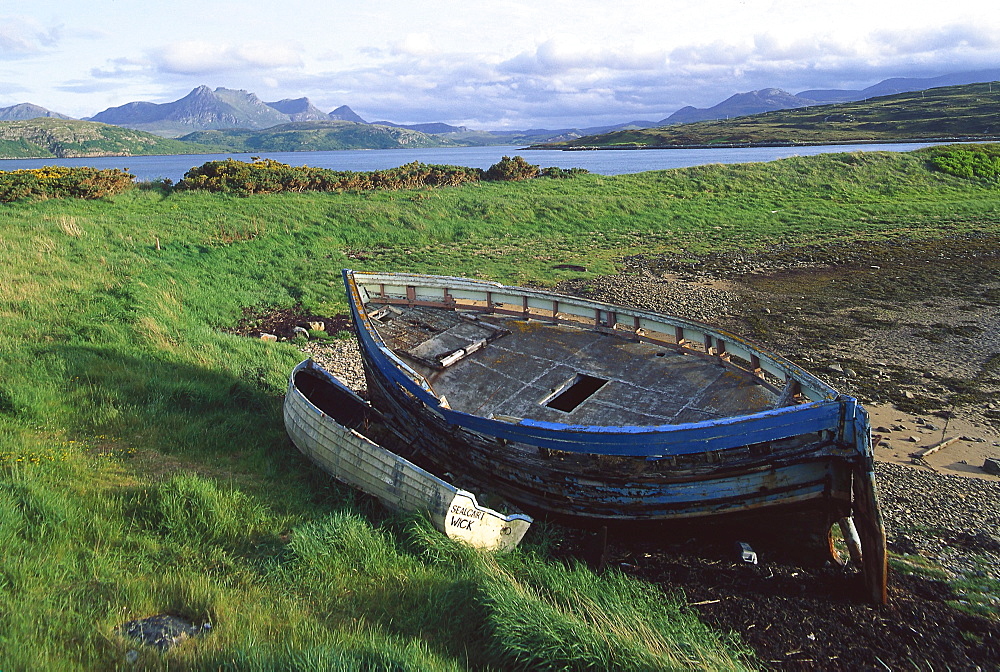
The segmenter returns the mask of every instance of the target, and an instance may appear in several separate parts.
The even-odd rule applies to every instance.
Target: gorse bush
[[[511,158],[504,155],[500,162],[496,163],[487,170],[485,174],[485,179],[495,181],[515,181],[533,178],[539,176],[540,172],[538,165],[529,164],[523,157],[517,156]]]
[[[175,187],[179,190],[202,190],[243,195],[271,193],[317,191],[322,192],[347,191],[395,190],[425,187],[457,186],[465,183],[483,181],[516,181],[540,176],[569,177],[588,172],[582,169],[540,168],[519,157],[505,157],[487,170],[460,166],[424,164],[412,162],[396,168],[366,172],[342,171],[304,166],[295,167],[272,160],[256,158],[249,163],[232,159],[212,161],[191,169]]]
[[[189,170],[175,188],[181,190],[203,190],[244,195],[285,192],[402,189],[424,186],[453,186],[481,179],[482,171],[478,169],[452,166],[427,165],[414,162],[393,169],[367,172],[342,171],[304,166],[295,167],[269,159],[256,159],[249,163],[231,159],[211,161]]]
[[[12,171],[0,171],[0,202],[9,202],[31,198],[39,199],[72,197],[87,199],[97,199],[119,194],[134,186],[134,176],[120,169],[106,169],[100,170],[89,167],[46,166],[38,169],[23,169]]]

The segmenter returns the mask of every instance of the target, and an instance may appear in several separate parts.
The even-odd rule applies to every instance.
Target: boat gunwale
[[[792,379],[803,386],[803,391],[814,391],[821,397],[810,401],[833,400],[844,396],[835,389],[800,366],[773,352],[743,337],[700,321],[659,312],[639,309],[562,294],[546,290],[508,286],[497,282],[455,277],[405,273],[369,273],[343,269],[345,283],[350,276],[357,289],[359,279],[380,284],[398,284],[406,287],[409,281],[415,286],[472,291],[484,291],[504,293],[547,301],[557,301],[562,305],[571,305],[611,314],[649,320],[673,327],[689,328],[731,346],[735,344],[751,355],[760,358],[761,364],[770,363],[775,370],[765,370],[776,378]],[[371,326],[360,292],[356,299],[367,324]],[[682,349],[695,355],[705,353],[669,343],[654,341],[662,345]],[[543,318],[547,321],[580,326],[577,322]],[[521,311],[496,310],[499,315],[519,315]],[[623,335],[630,332],[604,326],[603,330],[617,331]],[[430,304],[417,300],[414,305]],[[534,319],[543,319],[535,315],[527,315]],[[753,375],[753,371],[737,367]]]
[[[523,521],[529,524],[533,523],[533,517],[519,513],[504,514],[479,504],[476,495],[447,481],[391,450],[377,443],[357,430],[343,424],[339,420],[318,407],[295,383],[295,379],[298,374],[305,371],[319,376],[324,380],[359,403],[371,408],[369,404],[332,374],[309,357],[296,365],[290,374],[283,407],[288,403],[289,394],[294,394],[295,400],[319,417],[321,421],[325,420],[366,443],[376,451],[385,453],[403,464],[406,469],[410,469],[419,477],[435,483],[455,496],[468,497],[477,507],[506,522]],[[371,493],[342,476],[336,475],[324,468],[324,470],[339,481],[383,501],[377,494]],[[293,439],[293,443],[299,451],[311,459],[315,451],[304,449]]]
[[[409,274],[364,274],[344,269],[343,274],[353,316],[363,350],[386,361],[373,363],[405,390],[422,401],[428,409],[449,421],[473,431],[501,438],[563,451],[653,459],[672,456],[741,448],[751,444],[782,439],[806,433],[829,431],[856,448],[857,452],[867,456],[870,452],[870,441],[855,441],[853,436],[844,436],[848,425],[854,424],[860,410],[866,425],[867,416],[855,398],[841,394],[790,362],[786,363],[793,370],[831,392],[824,399],[725,418],[683,424],[621,426],[581,425],[525,419],[520,419],[515,423],[479,416],[447,408],[423,377],[396,355],[385,343],[372,324],[355,277],[417,280],[422,279],[447,280],[449,286],[459,282],[470,283],[479,288],[485,287],[509,289],[498,283]],[[813,425],[793,431],[779,429],[781,419],[794,418]],[[756,440],[744,440],[745,431],[730,431],[718,437],[718,430],[744,429],[757,424],[757,433],[766,432]],[[760,349],[761,353],[779,362],[786,360]],[[686,324],[701,327],[701,323],[679,320]],[[668,448],[669,444],[690,444],[687,448],[674,446]],[[731,337],[726,331],[710,330],[715,333]],[[554,293],[541,293],[545,296],[563,297]],[[659,437],[667,440],[659,442],[649,441]],[[594,305],[614,306],[581,300]],[[638,311],[653,317],[659,314]]]

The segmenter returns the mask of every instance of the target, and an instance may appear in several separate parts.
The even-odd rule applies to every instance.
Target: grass
[[[272,195],[245,198],[144,188],[102,201],[51,200],[0,205],[0,445],[0,668],[70,670],[120,667],[134,645],[115,633],[126,620],[166,612],[213,624],[212,632],[165,654],[141,650],[137,666],[157,669],[745,669],[755,664],[738,641],[705,628],[676,595],[612,572],[601,575],[552,560],[547,549],[557,530],[536,524],[522,550],[504,558],[483,555],[448,542],[420,518],[398,518],[320,475],[288,444],[279,406],[288,372],[301,356],[295,347],[240,338],[222,331],[239,321],[245,307],[301,305],[319,315],[343,310],[340,268],[409,270],[486,277],[507,282],[549,284],[582,274],[552,268],[565,263],[587,266],[585,275],[613,271],[621,256],[653,253],[684,258],[772,246],[926,239],[996,229],[1000,193],[987,184],[931,170],[923,154],[828,155],[752,166],[718,166],[617,177],[594,176],[395,192]]]

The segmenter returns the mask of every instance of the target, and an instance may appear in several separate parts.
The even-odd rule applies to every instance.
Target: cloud
[[[56,90],[69,93],[82,94],[98,93],[105,92],[114,91],[119,88],[119,84],[115,82],[90,79],[76,79],[66,81],[54,87]]]
[[[169,45],[152,52],[149,57],[157,70],[168,74],[201,75],[246,70],[257,71],[299,67],[303,64],[300,49],[288,44],[265,42],[252,42],[236,45],[203,41],[187,41]]]
[[[525,51],[499,64],[498,70],[505,73],[527,75],[555,75],[580,70],[623,70],[627,71],[646,70],[661,68],[666,60],[666,53],[654,51],[643,52],[630,49],[619,49],[615,50],[595,48],[591,45],[566,38],[554,38],[541,43],[532,51]]]
[[[635,120],[660,120],[686,104],[706,108],[738,92],[777,86],[793,93],[814,88],[862,88],[892,76],[929,76],[996,66],[1000,32],[988,21],[908,27],[898,22],[880,22],[894,28],[878,30],[876,22],[838,25],[809,22],[750,21],[756,14],[734,26],[702,29],[703,18],[672,17],[627,31],[610,23],[594,31],[596,13],[578,24],[552,19],[539,22],[533,4],[524,2],[524,15],[533,19],[530,27],[500,35],[453,41],[438,23],[410,20],[380,25],[378,35],[365,37],[362,23],[357,25],[358,37],[325,35],[308,49],[298,43],[313,40],[303,31],[283,33],[295,41],[281,41],[282,32],[276,28],[273,41],[244,42],[245,30],[219,34],[219,40],[189,39],[151,49],[123,47],[81,65],[79,72],[60,71],[68,81],[49,87],[69,92],[109,92],[108,103],[117,105],[142,96],[165,103],[202,84],[252,90],[266,100],[307,96],[323,110],[347,104],[367,119],[388,119],[402,123],[444,121],[476,128],[506,128],[592,126]],[[0,22],[0,59],[44,53],[59,34],[34,22]],[[62,41],[72,42],[81,28],[71,27]],[[192,38],[193,33],[165,32]]]
[[[834,38],[821,35],[764,33],[725,40],[677,42],[656,48],[607,47],[571,37],[552,37],[506,58],[486,51],[471,53],[437,51],[421,37],[413,36],[388,48],[366,50],[363,65],[347,66],[341,61],[329,61],[326,73],[281,78],[283,87],[299,87],[283,95],[308,95],[324,108],[347,104],[368,119],[388,119],[402,123],[441,121],[481,128],[545,126],[551,128],[607,124],[642,119],[658,121],[686,104],[707,108],[736,93],[771,87],[782,88],[792,93],[813,88],[862,88],[892,76],[928,76],[983,67],[978,59],[997,53],[991,32],[970,27],[955,26],[890,35],[885,33],[849,34]]]
[[[61,31],[59,27],[53,27],[45,28],[37,21],[28,17],[0,15],[0,59],[20,58],[41,53],[55,46],[59,41]]]
[[[917,31],[879,31],[872,36],[879,45],[881,52],[887,55],[898,56],[930,55],[961,52],[989,52],[996,61],[996,51],[1000,45],[1000,40],[995,31],[984,26],[962,25],[949,25]]]
[[[406,35],[403,39],[393,43],[388,53],[395,55],[414,56],[418,57],[432,55],[438,51],[434,41],[428,33],[411,33]]]
[[[117,80],[133,78],[137,76],[144,76],[151,73],[152,65],[148,59],[124,57],[110,60],[105,67],[91,68],[90,75],[96,79],[113,79]]]

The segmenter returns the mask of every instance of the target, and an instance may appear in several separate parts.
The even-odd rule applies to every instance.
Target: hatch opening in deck
[[[562,412],[571,412],[608,382],[608,380],[584,374],[577,374],[575,378],[569,383],[541,402],[546,406]]]

